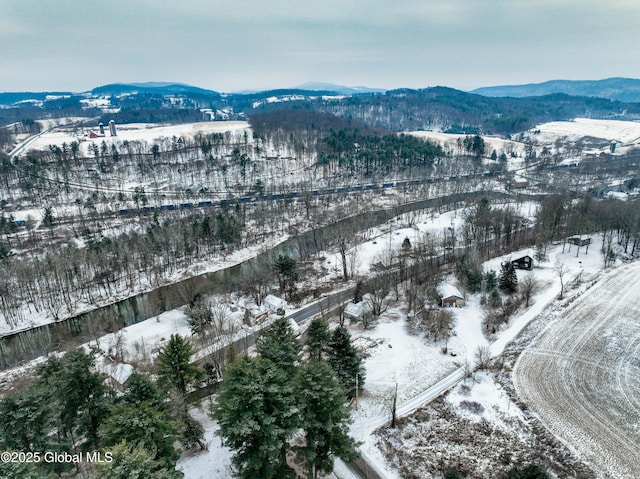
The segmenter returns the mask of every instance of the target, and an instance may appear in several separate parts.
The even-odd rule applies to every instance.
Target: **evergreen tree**
[[[352,458],[353,442],[348,435],[349,412],[345,403],[345,392],[339,380],[328,364],[323,361],[312,361],[302,365],[298,371],[296,383],[296,394],[298,398],[299,415],[304,433],[304,443],[295,448],[296,461],[305,467],[308,479],[316,479],[327,474],[333,470],[334,457],[338,456],[346,460]]]
[[[153,451],[154,458],[168,467],[174,467],[180,453],[174,447],[174,442],[179,439],[178,424],[172,420],[168,412],[160,410],[145,401],[136,407],[124,405],[114,406],[109,416],[100,427],[99,433],[103,440],[105,446],[112,446],[124,442]]]
[[[43,387],[36,384],[27,387],[19,391],[8,394],[0,398],[0,449],[7,450],[42,452],[52,448],[50,434],[53,430],[54,425],[52,421],[54,409],[50,392]]]
[[[506,293],[511,294],[515,293],[517,290],[517,286],[518,282],[517,275],[515,268],[510,261],[507,261],[502,264],[501,273],[498,281],[500,289]]]
[[[294,258],[280,254],[274,263],[273,267],[277,274],[281,293],[288,299],[292,298],[295,291],[295,283],[298,278],[297,264]]]
[[[57,479],[58,476],[51,472],[45,471],[41,463],[27,462],[8,462],[0,461],[0,478],[5,479]]]
[[[498,282],[497,277],[495,270],[488,270],[484,275],[485,292],[490,292],[494,290],[497,286]]]
[[[456,263],[457,270],[458,272],[458,276],[462,283],[472,292],[478,292],[481,290],[483,277],[482,268],[476,257],[465,254]]]
[[[324,359],[327,351],[330,338],[329,324],[328,324],[327,320],[319,317],[313,319],[307,331],[307,337],[306,344],[308,351],[310,360],[317,361]]]
[[[95,474],[91,476],[91,479],[180,479],[184,477],[183,473],[174,469],[173,467],[166,467],[155,459],[154,454],[142,446],[132,446],[123,441],[113,447],[110,451],[112,454],[112,461],[98,464]]]
[[[276,366],[289,374],[293,374],[298,363],[301,350],[300,342],[296,338],[292,330],[288,319],[284,318],[277,318],[273,324],[264,330],[257,340],[256,345],[257,350],[261,357],[272,361]]]
[[[185,309],[185,314],[188,318],[187,320],[190,326],[192,334],[204,335],[207,329],[213,323],[213,314],[208,300],[203,295],[198,294]]]
[[[365,292],[364,289],[364,284],[362,281],[358,281],[355,286],[354,293],[353,303],[357,304],[363,300],[363,296]]]
[[[227,369],[226,377],[211,413],[220,425],[220,435],[225,439],[225,443],[235,452],[232,461],[241,479],[278,479],[295,476],[286,463],[288,440],[299,426],[296,401],[290,379],[291,375],[276,367],[273,362],[259,357],[255,358],[243,357],[233,362]]]
[[[42,225],[48,228],[52,228],[53,227],[55,223],[55,219],[53,213],[53,211],[51,207],[45,207],[43,214],[42,221]]]
[[[190,342],[181,336],[176,334],[172,334],[169,341],[161,350],[157,358],[158,372],[158,376],[165,380],[181,394],[186,395],[187,388],[190,384],[203,377],[203,373],[201,369],[192,363],[190,359],[194,352],[193,348]]]
[[[57,413],[57,419],[62,435],[76,442],[80,436],[84,436],[92,445],[97,446],[98,429],[102,421],[109,413],[109,409],[113,401],[113,391],[108,388],[105,383],[106,375],[92,371],[94,364],[94,359],[92,355],[87,355],[81,348],[66,353],[62,358],[51,358],[38,369],[39,383],[50,390]]]
[[[159,409],[163,409],[164,405],[163,400],[158,389],[153,381],[147,376],[138,372],[134,372],[129,378],[126,383],[124,393],[120,399],[120,402],[125,405],[136,407],[145,402]]]
[[[181,417],[181,433],[183,440],[184,447],[187,449],[194,449],[197,445],[201,450],[205,448],[204,439],[204,428],[200,422],[199,422],[186,411]]]
[[[515,467],[509,471],[508,475],[508,479],[548,479],[549,476],[546,470],[542,467],[535,464],[531,464],[522,469]]]
[[[359,386],[365,383],[365,371],[362,365],[362,361],[357,351],[353,346],[351,342],[351,336],[346,328],[339,326],[332,332],[329,344],[328,359],[328,363],[335,372],[338,378],[341,382],[349,398],[355,397],[356,375]]]

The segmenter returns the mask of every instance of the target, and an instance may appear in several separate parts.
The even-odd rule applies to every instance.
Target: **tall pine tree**
[[[257,350],[260,356],[271,361],[278,367],[289,374],[293,374],[298,363],[301,350],[300,342],[296,338],[290,325],[288,319],[282,317],[275,320],[273,324],[264,330],[258,339],[256,344]]]
[[[51,358],[38,369],[39,376],[38,383],[51,391],[55,407],[60,435],[76,443],[80,437],[84,437],[93,447],[97,446],[98,440],[97,434],[100,424],[109,413],[109,409],[113,401],[113,392],[106,385],[105,381],[106,375],[93,371],[94,359],[92,355],[87,355],[81,348],[68,352],[61,358]]]
[[[167,344],[161,350],[157,358],[158,372],[158,376],[166,381],[182,395],[186,395],[187,387],[192,383],[204,377],[203,371],[198,367],[191,363],[191,357],[194,352],[193,347],[190,342],[181,336],[176,334],[172,334]]]
[[[329,325],[326,319],[319,317],[312,320],[307,332],[306,344],[310,360],[315,361],[319,361],[325,358],[328,348],[330,337]]]
[[[284,479],[295,475],[285,462],[289,438],[299,428],[298,410],[290,375],[269,360],[260,357],[254,358],[244,357],[235,361],[228,367],[225,379],[212,410],[212,415],[220,424],[220,434],[234,453],[232,460],[240,479]]]
[[[335,372],[344,387],[348,397],[353,398],[355,394],[356,380],[360,386],[364,383],[365,377],[365,371],[362,365],[362,361],[351,342],[351,336],[346,328],[339,326],[332,332],[329,344],[328,359],[328,363]]]
[[[509,261],[507,261],[502,264],[501,273],[498,280],[499,288],[506,293],[511,294],[515,293],[517,290],[518,281],[517,276],[514,265]]]
[[[139,406],[118,405],[113,408],[110,415],[101,426],[99,432],[104,441],[104,446],[113,446],[124,441],[128,444],[144,447],[146,450],[153,451],[155,459],[167,467],[174,467],[180,454],[174,447],[174,442],[179,439],[179,424],[172,420],[168,412],[157,408],[143,401]]]
[[[306,469],[308,479],[316,479],[329,473],[333,470],[333,463],[336,456],[348,460],[353,456],[353,441],[348,435],[348,427],[350,416],[348,409],[345,403],[345,392],[340,381],[327,363],[323,361],[310,361],[299,367],[296,383],[296,395],[298,399],[299,415],[304,436],[304,440],[302,444],[294,448],[296,461]]]

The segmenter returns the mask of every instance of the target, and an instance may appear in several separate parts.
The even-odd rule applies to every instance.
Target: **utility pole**
[[[358,373],[356,373],[355,392],[355,409],[357,412],[358,408]]]
[[[398,384],[396,381],[395,390],[392,406],[392,416],[391,427],[395,429],[396,423],[396,414],[397,398],[397,394]]]

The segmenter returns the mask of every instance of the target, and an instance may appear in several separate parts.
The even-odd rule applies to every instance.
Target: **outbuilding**
[[[530,256],[526,255],[524,256],[511,261],[512,265],[517,269],[531,270],[533,267],[533,260]]]
[[[455,287],[447,283],[441,284],[438,288],[438,292],[441,298],[441,307],[461,307],[465,305],[465,301],[463,296],[461,292]]]
[[[591,237],[587,236],[575,236],[567,238],[569,239],[566,240],[571,244],[579,246],[586,246],[591,244]]]

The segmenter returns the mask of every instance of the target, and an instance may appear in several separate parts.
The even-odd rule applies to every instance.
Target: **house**
[[[370,308],[366,301],[361,301],[357,303],[350,302],[345,306],[344,315],[345,318],[353,322],[357,322],[365,318],[371,314]]]
[[[526,179],[522,178],[517,178],[512,181],[511,187],[516,188],[524,188],[528,187],[528,182]]]
[[[530,270],[533,268],[533,259],[529,256],[527,255],[522,257],[511,261],[512,265],[517,269],[521,269]]]
[[[128,380],[135,370],[132,365],[109,360],[104,362],[98,362],[96,365],[96,369],[100,372],[106,374],[106,381],[110,386],[118,391],[123,391]]]
[[[263,303],[264,307],[271,313],[275,313],[277,314],[284,315],[285,308],[287,307],[287,303],[285,300],[270,294],[264,298]]]
[[[569,243],[574,245],[581,246],[586,246],[591,244],[591,237],[587,236],[585,236],[579,235],[581,236],[577,236],[569,237],[567,240]]]
[[[461,307],[465,305],[465,301],[464,298],[458,289],[449,284],[445,283],[438,286],[438,292],[441,298],[441,307]]]

